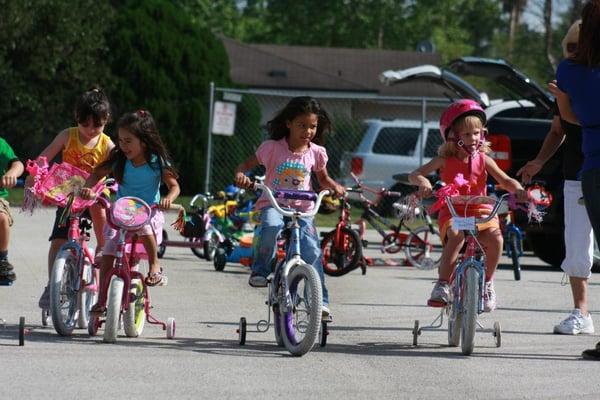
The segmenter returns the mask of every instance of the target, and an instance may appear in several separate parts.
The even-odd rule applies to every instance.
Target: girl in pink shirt
[[[499,168],[493,159],[485,153],[490,152],[489,144],[485,139],[486,114],[479,104],[471,100],[460,100],[451,104],[442,115],[440,121],[440,131],[445,142],[440,148],[437,157],[411,173],[409,177],[410,182],[419,186],[421,196],[431,196],[432,186],[426,176],[439,169],[442,182],[451,184],[459,173],[470,183],[459,189],[461,195],[487,195],[486,188],[488,173],[505,189],[511,192],[515,192],[520,200],[526,200],[527,196],[519,182],[511,178]],[[448,303],[450,293],[449,282],[460,250],[464,242],[463,232],[451,228],[451,214],[445,205],[439,212],[438,222],[440,229],[440,235],[444,244],[439,271],[439,277],[432,292],[430,301]],[[497,217],[487,223],[478,225],[478,239],[486,249],[485,265],[486,269],[484,300],[484,310],[488,312],[496,308],[496,297],[493,285],[493,277],[502,252],[503,240]],[[471,205],[467,210],[466,216],[478,216],[489,215],[490,205]],[[464,216],[465,208],[457,205],[455,211]]]
[[[325,135],[330,129],[330,120],[328,115],[316,99],[309,97],[295,97],[266,125],[270,134],[270,139],[261,144],[255,153],[235,169],[235,182],[238,187],[250,187],[252,182],[244,173],[259,165],[263,165],[266,170],[265,184],[274,190],[280,189],[311,190],[311,172],[315,173],[321,188],[333,190],[337,195],[344,195],[344,188],[338,184],[328,175],[326,167],[328,158],[325,148],[323,147]],[[275,257],[277,236],[284,226],[283,216],[270,206],[264,195],[257,201],[256,209],[261,211],[261,232],[258,248],[258,254],[255,254],[249,285],[256,287],[267,286],[267,277],[271,271],[272,262]],[[300,221],[301,229],[301,250],[302,258],[316,269],[320,276],[323,290],[323,314],[329,316],[328,294],[324,279],[318,235],[312,218],[304,218]],[[313,208],[312,202],[300,200],[281,200],[281,205],[307,211]]]

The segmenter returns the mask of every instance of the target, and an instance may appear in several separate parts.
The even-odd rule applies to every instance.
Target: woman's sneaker
[[[587,316],[585,316],[581,313],[579,309],[574,309],[569,316],[554,327],[554,333],[557,334],[576,335],[579,334],[593,334],[594,330],[593,321],[589,312]]]

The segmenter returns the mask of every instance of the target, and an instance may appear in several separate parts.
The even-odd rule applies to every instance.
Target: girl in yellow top
[[[107,97],[101,89],[95,87],[83,93],[78,99],[75,108],[75,118],[78,125],[64,130],[58,134],[50,144],[42,152],[38,157],[45,157],[50,163],[62,150],[62,160],[90,173],[99,164],[106,159],[109,153],[115,146],[111,139],[103,131],[110,118],[110,105]],[[48,275],[49,277],[56,256],[62,245],[66,242],[68,235],[68,226],[58,227],[58,221],[63,209],[58,208],[52,232],[49,239],[51,243],[48,255]],[[92,220],[97,243],[96,254],[104,246],[103,229],[106,219],[105,213],[99,206],[95,205],[88,210]],[[40,308],[49,309],[49,292],[47,284],[39,301]],[[31,177],[27,177],[26,186],[31,186],[33,182]]]

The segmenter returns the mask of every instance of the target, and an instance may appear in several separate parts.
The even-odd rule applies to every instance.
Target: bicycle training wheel
[[[321,246],[323,257],[323,267],[326,274],[332,276],[341,276],[359,267],[359,262],[362,258],[362,244],[358,232],[349,228],[345,227],[341,229],[339,246],[336,245],[336,238],[337,230],[335,229],[327,233],[323,238],[321,242]]]
[[[78,258],[76,254],[69,250],[61,250],[57,256],[53,265],[50,280],[50,313],[54,327],[57,333],[62,336],[67,336],[71,335],[76,323],[78,299],[79,271]]]
[[[295,356],[302,356],[311,350],[316,341],[321,326],[322,310],[322,289],[320,279],[315,269],[311,266],[305,263],[299,263],[292,267],[287,278],[292,307],[289,311],[282,312],[280,320],[282,337],[284,345],[289,352]]]
[[[408,261],[416,268],[426,270],[434,269],[439,267],[442,252],[441,251],[441,240],[437,229],[432,233],[428,226],[421,226],[410,233],[405,242],[405,253]]]

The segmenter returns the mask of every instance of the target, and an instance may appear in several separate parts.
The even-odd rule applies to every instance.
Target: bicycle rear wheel
[[[472,353],[474,346],[474,342],[479,304],[479,294],[480,290],[479,285],[479,273],[475,267],[467,267],[465,277],[463,284],[463,298],[462,307],[463,313],[462,317],[461,338],[461,348],[463,354],[468,355]]]
[[[332,276],[341,276],[346,274],[357,268],[362,257],[362,244],[359,236],[357,232],[347,227],[342,227],[340,234],[340,246],[336,246],[336,239],[337,229],[332,230],[324,236],[321,242],[321,246],[323,257],[323,267],[326,274]]]
[[[427,270],[437,268],[439,267],[442,252],[441,249],[441,239],[436,228],[433,233],[432,233],[428,226],[421,226],[410,233],[405,242],[405,253],[408,260],[414,267]]]
[[[78,254],[70,250],[61,250],[57,256],[53,265],[50,281],[50,312],[54,328],[59,335],[63,336],[67,336],[71,335],[76,323],[78,300],[79,273]]]
[[[290,296],[292,304],[291,310],[281,313],[280,324],[281,322],[281,332],[284,346],[293,356],[302,356],[311,350],[316,341],[321,326],[322,308],[322,289],[320,279],[315,269],[311,266],[303,262],[297,264],[291,268],[288,277],[288,284]]]

